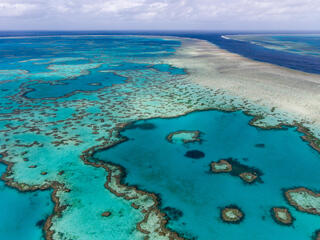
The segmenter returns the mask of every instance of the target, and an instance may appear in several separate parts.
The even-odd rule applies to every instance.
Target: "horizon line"
[[[70,30],[57,29],[53,30],[40,29],[14,30],[4,30],[0,29],[0,32],[60,32],[112,32],[213,32],[217,33],[226,32],[273,32],[278,33],[276,32],[297,33],[320,33],[320,30],[244,30],[227,30],[229,29],[223,30],[217,30],[195,29],[188,29],[190,30],[177,29],[171,30],[173,29],[161,29],[157,30],[151,29],[153,30],[147,29],[124,29],[96,30],[84,30],[86,29],[78,30],[74,29]]]

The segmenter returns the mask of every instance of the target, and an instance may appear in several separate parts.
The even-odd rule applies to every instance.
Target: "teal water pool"
[[[94,240],[145,239],[160,240],[188,238],[209,239],[269,239],[273,236],[296,239],[309,239],[319,227],[318,216],[298,211],[285,200],[284,189],[305,187],[317,193],[319,154],[300,139],[301,135],[294,127],[283,130],[263,130],[248,126],[250,118],[240,112],[198,111],[212,109],[231,111],[246,109],[250,115],[259,116],[254,123],[260,126],[273,127],[283,120],[288,124],[295,123],[278,109],[270,113],[268,108],[228,94],[220,89],[208,89],[192,82],[192,72],[168,64],[184,40],[166,37],[108,36],[53,36],[42,37],[0,38],[0,147],[4,163],[12,167],[3,177],[0,193],[3,213],[0,217],[0,239],[15,239],[24,232],[26,239],[41,239],[44,220],[48,221],[47,240]],[[272,207],[288,209],[294,219],[293,224],[289,226],[280,225],[272,219],[271,213]],[[223,222],[220,217],[225,207],[234,207],[228,216],[241,211],[243,215],[232,224]],[[233,166],[228,173],[228,166],[218,165],[226,173],[214,173],[211,166],[223,159]],[[118,182],[122,171],[114,164],[123,166],[127,174],[124,182],[130,185],[136,185],[138,189],[122,185]],[[122,139],[119,131],[130,140],[111,147]],[[100,148],[110,148],[95,155],[98,160],[91,157]],[[51,193],[54,201],[49,200]]]
[[[1,208],[0,221],[0,239],[13,240],[21,239],[22,238],[28,240],[45,240],[43,229],[46,220],[52,212],[53,206],[51,199],[51,191],[46,191],[28,192],[22,193],[15,189],[6,187],[4,182],[0,181],[0,204]],[[3,174],[5,170],[5,166],[1,164],[0,167],[0,174]]]
[[[319,191],[318,182],[320,178],[316,170],[320,168],[320,155],[300,138],[301,134],[297,132],[295,128],[286,128],[282,130],[264,130],[253,127],[247,123],[252,119],[240,112],[228,113],[216,111],[205,111],[192,113],[181,117],[170,119],[153,119],[135,123],[153,125],[153,128],[133,128],[125,129],[120,133],[128,140],[111,148],[95,153],[94,158],[119,165],[125,169],[126,175],[124,183],[130,185],[135,185],[140,189],[157,194],[161,201],[161,208],[170,218],[168,226],[188,238],[203,239],[275,239],[310,239],[316,229],[320,228],[319,216],[299,212],[289,205],[283,194],[284,189],[302,186]],[[239,178],[224,173],[216,174],[210,171],[210,163],[229,158],[233,158],[241,163],[258,169],[262,172],[261,181],[253,184],[246,184]],[[182,130],[197,130],[201,132],[200,138],[201,142],[184,143],[170,142],[165,138],[169,133]],[[238,224],[232,224],[223,222],[220,217],[221,208],[230,205],[237,205],[245,215],[244,219]],[[280,225],[273,220],[271,213],[271,208],[281,206],[288,208],[294,219],[293,226]],[[185,152],[196,150],[206,154],[201,158],[187,158]]]

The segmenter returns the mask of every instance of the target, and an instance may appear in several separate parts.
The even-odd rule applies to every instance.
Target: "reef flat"
[[[298,188],[292,189],[285,191],[285,195],[289,203],[297,209],[303,212],[306,212],[312,214],[320,215],[320,194],[315,193],[310,190],[303,187],[302,188]]]
[[[2,162],[9,166],[2,178],[10,186],[23,191],[32,191],[52,188],[52,198],[55,204],[54,213],[45,220],[44,229],[46,239],[98,239],[107,235],[109,239],[140,239],[147,235],[153,238],[165,239],[166,235],[151,232],[158,219],[164,227],[163,216],[155,210],[155,215],[148,214],[151,226],[143,226],[142,221],[147,224],[146,213],[132,207],[131,203],[118,197],[104,186],[108,177],[113,180],[111,171],[106,171],[106,166],[87,166],[84,156],[88,149],[98,145],[107,146],[118,141],[117,130],[122,124],[143,118],[149,118],[155,116],[174,116],[188,111],[184,96],[187,92],[176,94],[174,89],[189,87],[178,84],[185,74],[184,70],[167,66],[161,62],[161,57],[169,55],[181,44],[177,41],[153,38],[119,37],[67,37],[62,39],[58,37],[36,38],[1,39],[1,49],[6,53],[0,64],[2,68],[23,68],[2,71],[1,92],[1,140]],[[143,208],[153,208],[156,203],[151,197],[148,204],[145,200]],[[101,216],[111,208],[113,214],[108,217]],[[190,94],[198,91],[190,85]],[[113,80],[121,76],[121,81]]]
[[[214,173],[228,173],[232,176],[239,177],[246,183],[250,184],[255,182],[256,181],[262,183],[264,182],[260,179],[263,174],[260,170],[254,167],[250,167],[246,165],[241,163],[234,159],[231,158],[227,159],[222,159],[217,162],[213,162],[210,164],[211,170]]]
[[[199,142],[201,141],[200,137],[200,133],[199,131],[181,130],[183,131],[179,131],[171,133],[166,137],[169,142],[174,143],[186,143]]]
[[[175,55],[168,59],[168,62],[179,67],[188,69],[190,81],[213,90],[217,95],[232,99],[232,105],[236,108],[244,110],[251,114],[260,117],[253,124],[262,127],[271,127],[280,124],[298,124],[306,127],[319,138],[320,112],[319,102],[320,82],[320,75],[307,73],[286,68],[266,63],[251,60],[230,52],[226,51],[207,41],[194,39],[185,39]]]
[[[4,56],[0,61],[0,89],[1,161],[8,166],[2,177],[6,184],[23,192],[52,189],[53,212],[43,223],[44,238],[49,239],[100,239],[106,235],[110,239],[179,239],[197,237],[201,239],[222,238],[227,231],[231,240],[236,236],[240,239],[258,235],[268,238],[261,229],[269,228],[280,237],[296,236],[300,239],[310,236],[319,228],[315,215],[296,213],[295,231],[275,224],[269,212],[271,206],[286,205],[281,189],[296,186],[305,186],[312,189],[318,180],[313,170],[318,168],[318,154],[302,140],[302,136],[315,150],[319,148],[316,129],[317,121],[311,122],[312,116],[306,113],[303,121],[294,109],[282,108],[256,101],[248,93],[248,99],[228,89],[228,82],[223,86],[206,86],[201,82],[215,77],[211,71],[211,61],[197,55],[205,44],[208,55],[214,54],[212,47],[202,41],[170,37],[101,36],[71,36],[61,37],[0,38],[0,53]],[[228,157],[235,157],[244,164],[246,158],[251,164],[264,172],[264,184],[256,185],[243,184],[228,176],[208,174],[208,167],[210,163]],[[219,207],[235,203],[246,216],[240,224],[232,225],[223,223],[220,218]],[[192,134],[182,135],[188,144],[172,144],[165,138],[171,133],[177,133],[183,129],[198,129]],[[278,127],[282,124],[299,126],[285,131],[262,131],[249,126],[248,121],[252,125],[267,128]],[[309,177],[301,176],[298,182],[296,177],[285,170],[290,166],[298,168]],[[254,119],[239,112],[229,114],[230,119],[222,112],[204,111],[211,109],[231,112],[242,109]],[[133,142],[119,134],[123,129],[134,132]],[[260,230],[248,231],[258,219],[263,219]],[[247,136],[246,141],[230,142],[236,132],[240,136]],[[179,153],[179,158],[169,160],[176,152],[169,158],[170,147]],[[273,198],[260,204],[267,189]],[[165,118],[173,118],[167,128],[160,127]],[[206,145],[213,140],[222,146],[215,148]],[[223,191],[233,185],[242,192]],[[164,181],[160,178],[163,173],[175,176]],[[264,151],[270,151],[265,158],[256,158]],[[194,111],[203,111],[196,114],[190,114],[185,118],[178,117]],[[130,179],[133,171],[137,171],[137,179]],[[306,78],[316,81],[317,77],[306,74]],[[268,174],[266,169],[282,169]],[[152,144],[150,151],[140,151]],[[148,139],[147,132],[157,134]],[[199,199],[204,193],[209,194],[207,198]],[[308,227],[302,227],[302,222],[309,222]],[[201,141],[196,137],[201,131]],[[300,162],[307,158],[309,163]],[[269,162],[273,167],[263,165]],[[312,97],[312,91],[306,98]],[[201,192],[195,194],[195,189]],[[126,145],[133,143],[133,147]]]
[[[274,207],[271,209],[271,213],[274,219],[277,223],[290,226],[291,225],[292,225],[294,220],[291,214],[287,208],[280,207]]]
[[[232,170],[232,165],[227,162],[227,161],[222,159],[217,162],[213,162],[209,165],[211,166],[211,171],[215,173],[224,173],[231,172]]]
[[[240,209],[235,205],[231,205],[226,207],[221,210],[221,218],[224,222],[229,223],[238,224],[243,220],[244,216],[244,215]]]

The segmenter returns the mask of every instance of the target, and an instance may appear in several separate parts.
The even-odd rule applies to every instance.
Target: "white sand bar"
[[[281,111],[289,113],[295,116],[295,121],[299,122],[303,122],[314,125],[320,125],[320,75],[306,73],[266,63],[251,60],[241,56],[222,49],[213,44],[203,40],[193,39],[182,39],[182,47],[178,49],[177,54],[167,60],[173,65],[187,69],[190,74],[189,78],[194,82],[208,88],[215,90],[223,90],[233,96],[243,98],[258,105],[264,106]]]

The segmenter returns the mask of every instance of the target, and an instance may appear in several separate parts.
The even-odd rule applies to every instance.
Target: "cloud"
[[[303,29],[306,26],[312,28],[318,28],[318,23],[320,20],[320,1],[307,0],[228,0],[120,0],[7,0],[0,0],[0,28],[7,27],[17,28],[20,24],[21,28],[44,28],[46,25],[48,28],[89,29],[93,28],[100,29],[121,28],[160,28],[164,29],[169,28],[187,28],[217,29],[224,28],[231,29],[261,28],[265,29],[272,28],[299,28]],[[21,17],[29,17],[27,24],[21,22]]]
[[[17,3],[7,2],[0,2],[0,16],[3,17],[17,17],[25,15],[33,11],[37,10],[37,6],[38,7],[36,4],[28,3],[21,3],[15,2]]]
[[[145,1],[143,0],[111,0],[107,1],[97,1],[93,3],[92,2],[88,4],[86,3],[81,5],[81,10],[86,13],[119,13],[127,10],[134,9],[141,7],[145,5]]]

